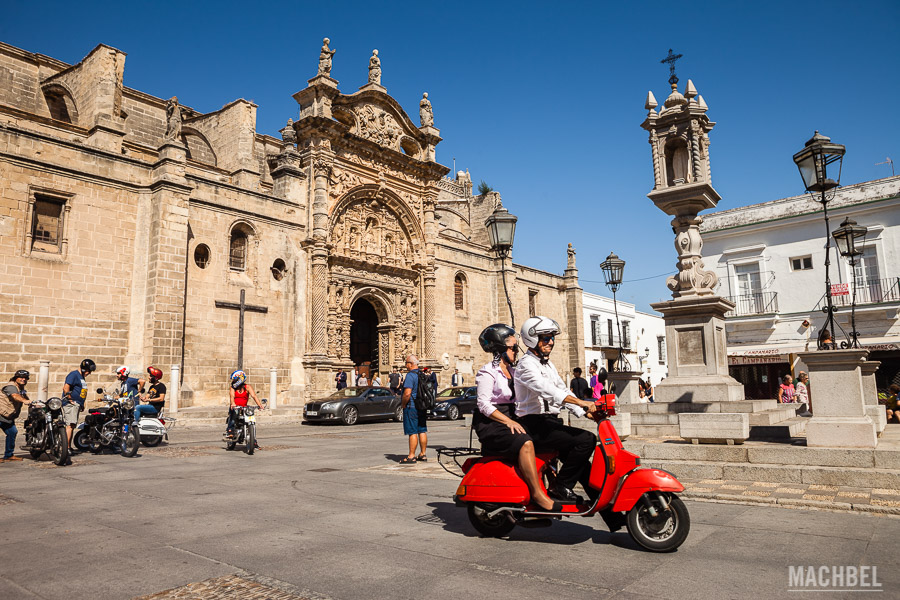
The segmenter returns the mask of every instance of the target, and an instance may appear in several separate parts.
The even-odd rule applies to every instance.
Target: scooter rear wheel
[[[496,506],[477,504],[468,504],[467,509],[469,519],[474,528],[481,534],[488,537],[503,537],[510,533],[515,526],[515,522],[506,514],[502,513],[492,517],[488,517],[487,513],[497,508]]]
[[[690,525],[690,518],[686,507],[680,498],[673,494],[660,493],[664,498],[668,508],[664,508],[664,504],[660,499],[658,493],[647,493],[639,500],[627,515],[627,528],[629,533],[636,542],[643,547],[654,552],[671,552],[678,548],[684,541],[689,533]],[[657,516],[653,517],[647,504],[648,500],[653,509],[657,512]]]
[[[141,436],[141,443],[148,447],[154,447],[159,445],[163,439],[163,435],[150,435],[146,436]]]

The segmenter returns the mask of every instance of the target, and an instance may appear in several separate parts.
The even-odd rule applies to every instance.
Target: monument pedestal
[[[728,375],[724,314],[734,308],[734,304],[723,298],[712,295],[680,297],[672,300],[650,305],[654,310],[663,313],[666,326],[666,350],[668,358],[669,376],[654,388],[654,402],[695,402],[744,401],[744,385]]]
[[[608,373],[608,382],[615,384],[618,402],[622,404],[636,404],[641,402],[638,387],[638,381],[641,375],[641,372],[625,371],[617,371]]]
[[[813,416],[806,427],[807,447],[874,448],[877,444],[876,425],[866,414],[861,365],[865,363],[868,350],[828,350],[799,353],[799,357],[808,365],[812,392],[815,396]]]

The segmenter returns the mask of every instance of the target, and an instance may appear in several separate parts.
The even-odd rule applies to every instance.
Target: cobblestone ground
[[[186,585],[154,594],[138,597],[133,600],[325,600],[326,597],[303,591],[297,593],[288,590],[292,587],[279,581],[277,586],[256,581],[243,576],[231,575],[211,579]]]

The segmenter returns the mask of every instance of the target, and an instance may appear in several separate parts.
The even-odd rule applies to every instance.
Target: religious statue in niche
[[[170,141],[176,141],[181,137],[182,127],[182,110],[175,95],[167,101],[166,108],[166,115],[167,123],[165,135],[165,140]]]
[[[428,93],[426,92],[420,102],[420,123],[422,127],[429,126],[433,126],[434,120],[432,106],[428,98]]]
[[[368,82],[371,84],[381,85],[381,62],[378,56],[378,51],[376,48],[372,53],[369,63],[369,69]]]
[[[368,218],[366,222],[364,238],[364,251],[370,254],[378,254],[378,245],[376,229],[377,229],[377,221],[373,218]]]
[[[343,222],[339,221],[335,226],[333,230],[332,239],[333,246],[336,248],[343,249],[345,228]]]
[[[352,251],[358,251],[359,247],[359,233],[357,228],[351,226],[349,236],[349,249]]]
[[[318,70],[318,75],[331,77],[330,75],[332,68],[332,58],[336,51],[329,48],[330,39],[326,37],[323,40],[323,45],[320,54]]]

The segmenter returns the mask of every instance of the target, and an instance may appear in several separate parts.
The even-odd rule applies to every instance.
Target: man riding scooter
[[[533,441],[536,452],[557,451],[562,463],[556,478],[556,484],[549,492],[550,497],[568,503],[577,503],[582,500],[572,489],[579,481],[590,496],[596,493],[587,484],[590,473],[590,459],[597,442],[596,436],[591,432],[564,425],[558,414],[564,406],[578,417],[596,412],[596,406],[592,403],[573,396],[549,358],[560,330],[558,322],[543,316],[537,316],[527,319],[521,329],[521,340],[528,349],[527,353],[519,360],[514,379],[516,403],[516,414]]]
[[[134,418],[135,422],[139,422],[142,416],[145,415],[154,417],[158,415],[165,401],[166,391],[166,386],[160,381],[163,375],[160,369],[150,366],[147,370],[150,377],[150,386],[147,393],[142,393],[135,399]],[[143,401],[148,404],[139,404]]]

